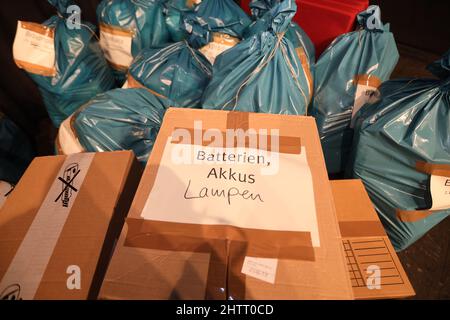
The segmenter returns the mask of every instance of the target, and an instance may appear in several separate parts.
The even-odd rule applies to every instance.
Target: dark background
[[[25,72],[16,67],[12,58],[12,45],[18,20],[41,22],[55,14],[53,7],[44,0],[9,0],[0,13],[0,111],[4,113],[26,132],[39,155],[53,154],[53,140],[57,131],[52,126],[35,85]],[[392,31],[397,41],[401,57],[398,65],[393,74],[392,78],[403,77],[430,76],[424,69],[426,64],[436,59],[450,48],[450,0],[372,0],[371,3],[381,6],[382,22],[390,22]],[[450,299],[450,219],[446,219],[415,244],[399,254],[401,260],[417,293],[416,298],[427,299]],[[95,9],[100,0],[77,0],[76,3],[81,7],[83,20],[96,23]]]

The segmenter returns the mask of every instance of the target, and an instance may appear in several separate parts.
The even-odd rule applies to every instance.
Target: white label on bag
[[[210,62],[213,65],[217,56],[227,50],[233,47],[234,45],[215,42],[210,42],[199,50]]]
[[[121,67],[128,68],[130,65],[133,59],[131,51],[132,45],[132,34],[125,31],[123,32],[116,32],[104,27],[100,27],[100,44],[105,54],[106,59],[114,65]]]
[[[260,280],[273,284],[275,283],[276,274],[278,263],[278,259],[268,258],[264,258],[250,257],[246,256],[244,260],[243,266],[241,271],[242,273]]]
[[[77,137],[72,129],[71,124],[72,119],[73,115],[62,122],[58,131],[58,137],[59,143],[62,153],[62,154],[66,155],[83,152],[84,149],[79,142]]]
[[[141,215],[144,219],[171,222],[210,225],[228,225],[243,228],[279,231],[310,232],[313,247],[319,247],[320,243],[311,171],[307,161],[306,150],[303,146],[300,154],[273,153],[276,157],[266,151],[247,148],[219,148],[185,144],[174,144],[169,137],[163,153],[154,184]],[[192,154],[196,162],[182,163],[174,160],[174,156],[186,151]],[[225,155],[234,161],[219,162],[210,160],[213,155]],[[278,171],[274,174],[265,174],[261,167],[277,165]],[[253,162],[245,161],[252,152],[259,157],[253,156]],[[279,162],[274,165],[273,160]]]
[[[55,53],[53,33],[38,32],[38,30],[45,30],[45,27],[31,23],[25,23],[21,21],[18,21],[16,34],[13,46],[13,57],[18,63],[22,62],[45,69],[54,69],[55,63]]]
[[[352,112],[352,116],[351,123],[350,127],[353,128],[354,127],[354,123],[355,117],[357,113],[361,108],[364,104],[366,104],[377,91],[377,88],[371,86],[360,84],[358,84],[357,87],[355,95],[354,104]]]
[[[46,197],[38,211],[32,223],[2,279],[0,283],[0,295],[6,291],[12,286],[17,285],[20,287],[20,299],[27,300],[33,299],[38,289],[43,276],[67,219],[88,171],[95,154],[93,153],[83,153],[69,156],[65,160]]]
[[[430,210],[443,210],[450,209],[450,177],[431,175],[430,189],[432,198],[432,206]]]
[[[3,181],[0,180],[0,209],[1,209],[9,194],[13,188],[12,185],[7,182]]]

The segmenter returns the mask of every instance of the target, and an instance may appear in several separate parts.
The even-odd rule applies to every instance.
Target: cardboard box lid
[[[140,283],[136,281],[139,277],[131,265],[153,265],[161,263],[160,255],[154,250],[206,253],[212,253],[207,258],[210,264],[205,292],[202,297],[222,299],[231,297],[245,299],[271,298],[352,299],[353,295],[343,256],[343,250],[331,192],[314,118],[310,117],[171,108],[167,112],[127,219],[127,230],[123,244],[116,249],[101,292],[101,298],[143,298],[142,292],[135,294],[130,285],[141,291],[143,287],[154,288],[154,284],[144,278]],[[189,201],[180,200],[188,182],[186,174],[196,177],[204,176],[196,166],[172,166],[170,156],[175,148],[173,144],[181,144],[173,134],[177,128],[194,135],[213,128],[223,133],[228,129],[278,130],[280,145],[280,161],[284,161],[282,167],[297,169],[298,164],[311,175],[295,181],[284,171],[284,184],[277,180],[257,186],[269,199],[271,192],[284,192],[293,196],[289,197],[278,193],[279,201],[269,213],[258,210],[230,210],[220,223],[213,216],[208,222],[197,216],[192,223],[184,219],[194,217],[197,211]],[[252,278],[241,272],[245,256],[294,259],[298,261],[295,270],[279,262],[275,285],[267,283],[267,287],[252,290]],[[311,214],[316,215],[311,228],[303,231],[288,228]],[[247,221],[239,220],[238,229],[230,223],[233,212],[246,213]],[[204,135],[199,142],[190,136],[189,143],[203,148],[211,141],[211,134],[208,140]],[[294,214],[287,220],[281,218],[300,200],[305,201],[295,206]],[[271,141],[266,144],[258,144],[259,149],[270,149]],[[217,202],[216,210],[226,210],[223,202]],[[281,228],[270,230],[270,226],[264,218]],[[167,267],[165,279],[171,277],[171,269]],[[200,210],[210,210],[207,205]],[[176,282],[172,291],[177,292]],[[199,129],[196,121],[202,121]],[[265,199],[264,206],[271,202]],[[301,210],[308,211],[303,216]],[[187,260],[180,259],[182,265]],[[312,196],[305,196],[310,191]],[[247,147],[250,142],[245,139]],[[162,294],[161,299],[168,297]],[[261,175],[255,177],[262,180]]]
[[[52,156],[35,158],[6,202],[0,213],[0,292],[3,298],[32,299],[83,299],[96,297],[111,254],[113,245],[118,236],[138,183],[142,169],[132,152],[126,151],[76,154],[69,156]]]
[[[397,298],[416,295],[390,241],[387,236],[361,180],[336,180],[331,182],[342,239],[349,273],[355,298],[360,299]]]

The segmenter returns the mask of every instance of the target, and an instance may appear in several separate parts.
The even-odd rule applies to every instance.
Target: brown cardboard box
[[[101,153],[85,153],[68,156],[52,156],[35,158],[16,187],[7,200],[0,212],[0,294],[2,299],[79,299],[96,298],[108,263],[141,176],[142,169],[131,151]]]
[[[387,236],[361,181],[357,180],[337,180],[331,182],[332,189],[335,201],[336,209],[350,277],[355,299],[396,298],[413,296],[415,293],[390,241]],[[374,281],[379,279],[379,286],[374,286],[372,282],[367,279],[372,276]],[[379,275],[370,270],[370,266],[379,267]],[[368,281],[373,289],[368,288]]]
[[[166,115],[128,216],[101,289],[100,298],[107,299],[305,299],[352,299],[353,295],[349,278],[332,195],[315,122],[311,117],[184,109],[169,109]],[[227,138],[227,129],[252,129],[257,131],[257,138],[266,138],[271,129],[278,130],[279,141],[271,136],[264,144],[264,139],[258,140],[257,149],[264,151],[260,162],[243,152],[249,149],[236,149],[238,139],[225,139],[230,145],[225,145],[222,138]],[[201,165],[194,163],[182,163],[176,156],[184,153],[184,147],[191,151],[194,159],[200,160]],[[276,151],[276,140],[279,145],[279,158],[271,158],[265,151]],[[269,169],[279,168],[275,175],[262,174],[264,165]],[[211,143],[222,151],[215,159]],[[233,179],[232,172],[240,173],[239,182]],[[230,163],[222,164],[219,160],[222,154]],[[252,138],[241,140],[247,146],[251,145]]]

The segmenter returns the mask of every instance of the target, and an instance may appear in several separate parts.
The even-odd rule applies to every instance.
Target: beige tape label
[[[213,66],[218,55],[231,48],[236,44],[234,43],[228,43],[223,41],[219,42],[213,41],[203,47],[199,50],[210,62]]]
[[[13,45],[13,55],[14,59],[19,66],[30,72],[36,73],[49,74],[54,73],[55,63],[54,34],[52,30],[40,25],[18,21],[15,39]]]
[[[242,273],[252,277],[268,283],[275,284],[276,273],[278,264],[278,259],[265,258],[251,257],[246,256],[243,265],[242,269]]]
[[[132,33],[122,32],[116,32],[112,29],[100,26],[100,45],[103,50],[105,54],[106,59],[114,65],[127,68],[129,67],[133,59],[131,51],[132,45]]]
[[[434,175],[431,175],[430,189],[432,198],[432,206],[430,210],[436,211],[450,209],[450,177]]]
[[[320,247],[320,242],[311,171],[307,161],[306,148],[302,146],[300,154],[288,154],[248,148],[224,148],[185,144],[173,144],[169,138],[164,150],[154,185],[141,214],[144,219],[160,221],[206,225],[228,225],[242,228],[281,231],[311,232],[312,243],[314,247]]]
[[[51,257],[60,235],[88,171],[95,154],[93,153],[83,153],[67,156],[67,157],[41,206],[38,211],[27,233],[17,251],[13,259],[0,283],[0,294],[6,291],[13,286],[20,287],[20,298],[26,300],[33,299],[38,288]]]

